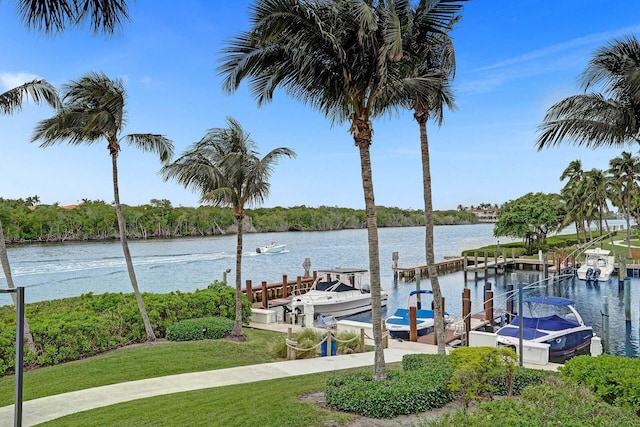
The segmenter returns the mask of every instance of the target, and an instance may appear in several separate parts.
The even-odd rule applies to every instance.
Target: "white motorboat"
[[[339,268],[319,271],[316,279],[309,290],[304,294],[293,296],[289,308],[295,316],[305,315],[305,325],[313,326],[317,324],[316,320],[320,316],[327,317],[340,318],[371,310],[371,296],[368,270],[349,268]],[[387,296],[386,292],[381,292],[381,306],[385,306],[387,302]]]
[[[418,296],[427,295],[432,295],[432,290],[415,290],[410,292],[407,308],[398,308],[392,316],[388,317],[385,321],[386,326],[389,333],[392,338],[409,339],[410,325],[410,307],[414,306],[418,308],[417,299]],[[434,331],[434,311],[430,309],[421,309],[416,309],[416,327],[418,336],[429,334]],[[445,311],[444,316],[445,325],[450,322],[450,317]],[[421,304],[425,302],[421,301]]]
[[[609,280],[614,270],[615,257],[609,255],[611,251],[598,248],[594,249],[589,249],[584,252],[585,256],[585,261],[577,270],[577,275],[580,280],[584,280],[588,282],[597,282],[595,281],[605,282]]]
[[[279,244],[275,242],[271,242],[271,243],[262,247],[258,247],[256,250],[257,253],[261,253],[264,254],[269,253],[271,254],[276,253],[280,253],[284,251],[286,247],[286,244]]]
[[[556,363],[562,363],[575,356],[586,354],[590,354],[591,341],[594,335],[592,327],[585,324],[582,318],[575,308],[572,300],[559,297],[535,297],[524,300],[531,317],[522,316],[522,320],[519,316],[514,317],[510,323],[497,330],[497,342],[499,346],[507,346],[517,349],[519,345],[520,331],[520,319],[522,323],[522,329],[523,343],[530,342],[541,344],[547,344],[549,348],[549,362]]]

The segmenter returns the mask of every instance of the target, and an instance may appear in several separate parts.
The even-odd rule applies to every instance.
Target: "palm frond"
[[[45,103],[54,108],[59,108],[61,104],[59,99],[57,90],[50,84],[46,81],[41,79],[36,79],[0,94],[0,113],[5,114],[9,114],[20,111],[25,100],[30,98],[34,103],[38,104]]]

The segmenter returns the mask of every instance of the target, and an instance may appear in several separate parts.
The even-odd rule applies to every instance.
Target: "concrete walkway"
[[[23,426],[31,426],[74,413],[133,400],[173,393],[287,377],[353,368],[373,365],[374,352],[269,363],[224,369],[167,376],[97,387],[27,401],[23,402]],[[425,352],[433,352],[433,346],[426,346],[413,343],[398,343],[393,347],[385,350],[385,363],[400,362],[405,354]],[[14,413],[14,405],[0,407],[0,427],[13,427]]]

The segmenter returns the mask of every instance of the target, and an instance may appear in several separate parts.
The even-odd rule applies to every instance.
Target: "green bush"
[[[497,378],[504,378],[505,387],[509,396],[513,393],[513,377],[517,366],[516,362],[517,358],[516,354],[509,348],[483,347],[461,347],[451,351],[450,355],[453,374],[449,383],[451,391],[461,396],[466,408],[471,401],[490,397],[496,392],[493,384]]]
[[[426,370],[451,370],[449,356],[445,355],[429,354],[409,354],[402,357],[402,367],[405,371],[425,369]]]
[[[482,427],[498,425],[505,426],[554,426],[635,427],[640,426],[640,420],[632,411],[622,408],[610,406],[595,396],[592,392],[582,385],[561,381],[556,375],[546,379],[544,384],[528,387],[523,393],[519,400],[505,399],[481,403],[477,405],[474,411],[467,413],[458,410],[455,414],[447,414],[440,419],[426,424],[432,427]]]
[[[222,317],[206,317],[208,318],[190,319],[181,321],[169,327],[166,334],[167,340],[176,341],[187,341],[207,339],[220,339],[228,336],[233,329],[235,321]]]
[[[357,334],[352,332],[346,331],[340,331],[338,332],[333,332],[333,336],[334,336],[337,342],[337,354],[350,354],[354,353],[359,352],[360,341]]]
[[[328,405],[339,410],[357,413],[363,416],[375,418],[392,418],[400,415],[418,413],[443,406],[451,400],[451,394],[448,389],[449,369],[437,370],[387,371],[387,381],[374,381],[371,372],[365,372],[337,375],[328,379],[325,390],[325,399]]]
[[[598,357],[582,356],[574,358],[566,362],[564,366],[560,368],[561,375],[563,379],[577,382],[587,387],[603,400],[608,403],[630,409],[640,415],[640,359],[620,356],[602,355]]]
[[[515,395],[520,395],[526,387],[533,385],[538,385],[543,383],[547,377],[558,376],[557,372],[538,369],[525,368],[521,367],[517,367],[513,375],[512,394]],[[505,396],[509,394],[508,385],[508,380],[506,376],[501,373],[499,376],[492,379],[491,384],[493,388],[493,394],[501,396]]]
[[[144,325],[133,294],[109,293],[97,295],[90,293],[77,297],[26,304],[25,310],[36,348],[35,352],[25,349],[25,364],[29,366],[46,366],[90,356],[128,344],[146,340]],[[169,326],[186,319],[209,317],[224,317],[235,320],[235,289],[217,281],[206,289],[185,293],[177,291],[166,294],[142,294],[155,333],[158,338],[163,338]],[[15,367],[15,310],[13,306],[2,306],[0,310],[0,376],[13,372]],[[247,324],[251,315],[251,305],[244,296],[242,318]]]

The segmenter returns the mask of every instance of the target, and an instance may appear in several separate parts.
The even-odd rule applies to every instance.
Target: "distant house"
[[[499,208],[486,208],[484,209],[468,209],[467,211],[472,213],[476,215],[479,222],[489,223],[493,223],[497,222],[498,218],[498,214]]]

